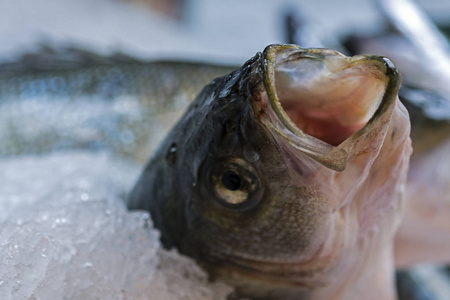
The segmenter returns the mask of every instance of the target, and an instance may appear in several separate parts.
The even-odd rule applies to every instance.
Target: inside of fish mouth
[[[315,137],[333,146],[337,146],[363,127],[371,118],[380,104],[385,90],[385,74],[373,64],[367,63],[351,63],[347,57],[336,56],[322,59],[310,58],[303,58],[279,61],[275,67],[275,91],[278,99],[286,114],[295,125],[305,133]]]

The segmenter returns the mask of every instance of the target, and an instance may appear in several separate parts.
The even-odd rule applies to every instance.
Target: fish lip
[[[333,146],[319,139],[305,133],[293,123],[281,105],[275,89],[275,73],[276,61],[281,54],[287,57],[293,53],[303,57],[315,58],[319,59],[329,55],[346,56],[336,51],[319,48],[303,48],[299,46],[290,44],[285,45],[279,44],[273,44],[266,47],[262,55],[261,66],[263,83],[268,97],[268,102],[276,118],[279,122],[267,122],[269,129],[286,140],[293,146],[323,165],[328,168],[340,172],[345,170],[349,160],[349,150],[343,145],[348,141],[353,142],[374,129],[384,114],[392,112],[391,108],[395,103],[400,85],[401,81],[401,77],[399,72],[391,61],[385,57],[373,55],[365,55],[353,56],[361,58],[361,61],[373,63],[380,67],[385,77],[385,90],[379,105],[375,112],[366,124],[360,129],[348,138],[341,144],[337,146]]]

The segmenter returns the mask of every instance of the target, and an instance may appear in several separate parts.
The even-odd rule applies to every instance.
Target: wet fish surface
[[[409,135],[409,121],[407,112],[396,96],[401,78],[389,60],[376,56],[347,57],[335,51],[320,49],[305,49],[292,45],[272,45],[249,61],[240,69],[227,76],[216,79],[206,86],[154,154],[130,196],[129,208],[149,210],[165,247],[177,247],[182,253],[192,256],[215,277],[222,278],[237,287],[237,294],[255,299],[395,299],[394,280],[393,241],[403,208],[403,192],[411,149]]]

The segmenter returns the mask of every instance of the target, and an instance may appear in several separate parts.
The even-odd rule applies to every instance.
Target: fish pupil
[[[241,186],[241,179],[239,175],[235,172],[230,170],[228,171],[226,171],[222,176],[222,182],[223,186],[229,190],[233,191],[238,190]]]

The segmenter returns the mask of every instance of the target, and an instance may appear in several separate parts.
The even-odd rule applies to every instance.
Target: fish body
[[[203,86],[215,77],[229,73],[234,67],[187,62],[142,61],[121,55],[105,57],[77,49],[42,49],[40,53],[25,56],[17,62],[0,64],[0,157],[8,157],[13,155],[46,153],[70,149],[106,150],[144,163],[150,153]]]
[[[176,247],[183,253],[194,257],[215,277],[222,278],[237,287],[238,294],[256,299],[385,299],[394,299],[392,243],[403,207],[402,197],[410,152],[408,114],[396,95],[400,81],[399,74],[389,61],[375,56],[346,57],[337,52],[323,49],[305,49],[291,45],[272,45],[246,63],[243,67],[227,76],[216,79],[204,88],[154,154],[130,195],[129,208],[149,210],[166,247]]]

